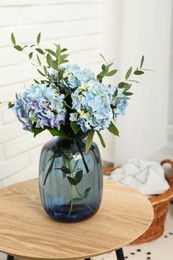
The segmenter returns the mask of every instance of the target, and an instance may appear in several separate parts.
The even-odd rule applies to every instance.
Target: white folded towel
[[[136,189],[145,195],[154,195],[163,193],[170,188],[166,180],[164,175],[164,171],[162,167],[159,163],[151,161],[145,161],[137,159],[131,159],[125,164],[120,168],[118,168],[111,173],[110,179],[129,185],[131,187]]]

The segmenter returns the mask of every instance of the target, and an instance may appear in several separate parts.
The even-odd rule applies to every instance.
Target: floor
[[[162,259],[169,260],[173,260],[173,203],[171,203],[167,216],[165,224],[165,230],[163,235],[159,238],[151,242],[142,244],[135,246],[128,246],[124,247],[124,251],[125,259],[128,260],[164,260]],[[111,253],[93,258],[91,259],[93,260],[116,260],[116,257],[114,252]],[[6,255],[4,254],[0,254],[0,260],[6,260]]]

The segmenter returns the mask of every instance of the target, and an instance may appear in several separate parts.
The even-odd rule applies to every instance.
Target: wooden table
[[[70,224],[56,222],[49,217],[42,208],[39,197],[38,179],[34,179],[13,185],[0,190],[0,251],[8,254],[8,259],[12,259],[16,256],[28,259],[44,259],[59,260],[88,258],[116,250],[118,259],[124,259],[123,253],[121,248],[128,244],[142,234],[149,226],[152,221],[153,215],[153,209],[149,200],[136,191],[124,185],[110,181],[104,181],[104,193],[101,207],[97,213],[89,219],[81,222]]]

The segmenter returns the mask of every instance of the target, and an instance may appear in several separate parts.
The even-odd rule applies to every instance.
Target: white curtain
[[[152,72],[146,72],[143,76],[139,76],[140,85],[135,85],[133,89],[134,94],[131,99],[125,116],[116,122],[120,131],[120,137],[115,140],[105,134],[109,141],[108,152],[104,151],[106,159],[111,159],[117,164],[125,162],[131,157],[143,158],[147,157],[165,144],[167,137],[168,111],[168,99],[169,81],[170,59],[171,25],[171,12],[172,0],[126,0],[122,1],[116,0],[109,0],[103,1],[104,11],[103,50],[113,58],[117,58],[120,66],[120,75],[114,79],[123,80],[127,70],[132,64],[134,67],[139,64],[141,56],[144,55],[145,59],[144,67],[155,70]]]

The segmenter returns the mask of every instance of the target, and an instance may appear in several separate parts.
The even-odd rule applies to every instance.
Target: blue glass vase
[[[97,145],[93,142],[90,149],[86,154],[85,149],[86,144],[85,140],[78,141],[58,138],[56,137],[44,145],[41,152],[39,170],[39,181],[41,202],[46,212],[54,219],[61,222],[75,222],[84,220],[94,215],[100,207],[102,197],[103,183],[102,167],[100,154]]]

